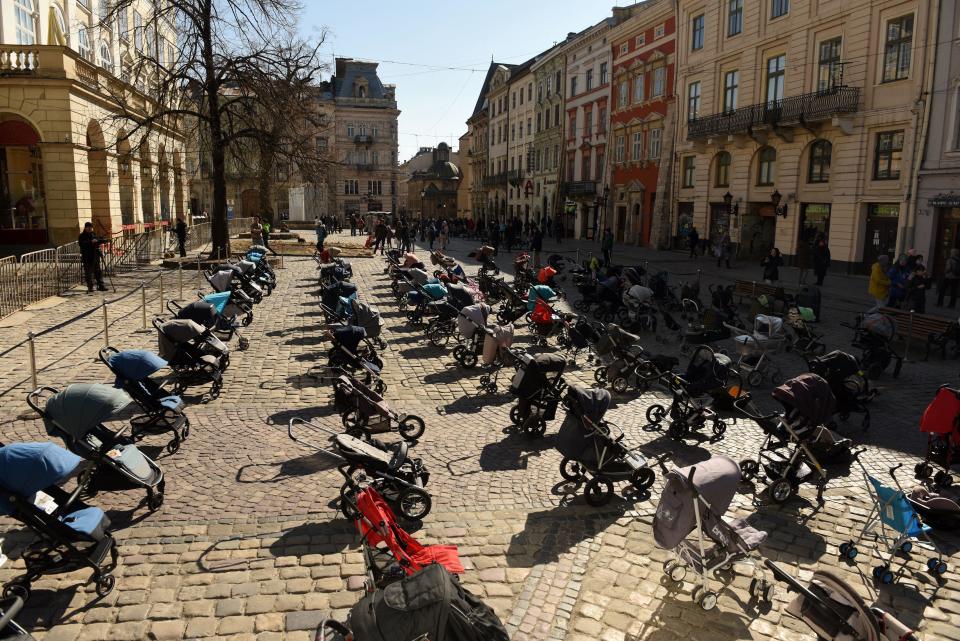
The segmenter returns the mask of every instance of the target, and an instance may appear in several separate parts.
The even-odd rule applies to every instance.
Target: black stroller
[[[380,376],[383,366],[383,362],[378,356],[373,346],[366,336],[366,330],[361,327],[349,325],[335,328],[329,334],[333,344],[328,354],[329,359],[328,368],[337,368],[352,372],[362,373],[361,379],[364,384],[369,385],[379,394],[383,394],[386,390],[386,385]]]
[[[809,371],[825,379],[830,386],[836,402],[835,411],[841,421],[846,421],[852,413],[864,414],[860,425],[864,431],[870,427],[870,412],[868,404],[877,394],[877,389],[870,389],[869,380],[864,376],[859,363],[852,355],[839,351],[833,351],[822,356],[811,359],[808,363]]]
[[[618,325],[612,324],[606,327],[606,331],[594,348],[602,365],[594,371],[594,379],[598,385],[603,386],[609,382],[614,392],[623,393],[631,387],[644,388],[677,365],[677,359],[668,356],[652,355],[639,344],[640,337],[624,330]]]
[[[238,340],[238,350],[243,351],[249,347],[249,340],[240,334],[239,330],[240,326],[247,326],[252,320],[252,312],[245,312],[231,302],[231,296],[229,292],[208,294],[201,299],[182,306],[172,300],[167,302],[167,308],[174,318],[191,320],[211,330],[221,339],[226,342],[237,336]]]
[[[562,376],[566,366],[566,361],[562,356],[551,354],[541,354],[534,356],[522,354],[518,362],[518,369],[511,382],[509,389],[518,399],[518,403],[510,411],[510,420],[530,437],[542,436],[545,432],[547,422],[555,418],[557,407],[561,399],[561,395],[566,386]]]
[[[387,345],[382,336],[383,328],[385,324],[378,310],[363,302],[355,298],[351,300],[352,313],[351,323],[364,329],[366,333],[366,337],[377,344],[380,349],[386,349]]]
[[[226,263],[204,272],[206,278],[216,292],[230,292],[238,300],[251,307],[262,302],[264,292],[259,286],[244,277],[240,268]]]
[[[613,497],[613,481],[626,481],[642,492],[651,487],[655,480],[655,473],[647,464],[646,458],[637,450],[628,448],[623,442],[623,434],[615,425],[602,420],[610,404],[610,394],[607,390],[586,388],[575,385],[568,387],[564,402],[567,413],[559,431],[556,444],[557,449],[563,457],[559,471],[565,480],[579,482],[590,476],[584,487],[585,500],[592,506],[603,506]]]
[[[221,341],[213,335],[212,331],[190,320],[180,319],[165,321],[157,317],[152,322],[158,333],[158,351],[161,358],[165,360],[173,372],[175,381],[173,392],[180,396],[187,388],[210,384],[209,394],[204,397],[204,402],[218,397],[223,383],[223,374],[229,366],[229,348]]]
[[[396,430],[406,441],[415,441],[423,435],[425,428],[424,420],[416,415],[398,413],[392,410],[382,396],[348,374],[340,376],[334,387],[334,403],[341,415],[343,424],[348,429],[348,433],[355,433],[366,436]]]
[[[892,376],[898,377],[902,366],[903,358],[894,351],[891,344],[896,333],[896,324],[890,317],[876,312],[858,315],[854,326],[841,324],[854,329],[854,338],[852,346],[863,351],[859,362],[869,378],[877,378],[893,363]]]
[[[115,432],[103,424],[132,402],[126,392],[107,385],[97,384],[71,384],[61,391],[51,387],[41,387],[27,394],[27,403],[42,417],[48,433],[60,437],[71,451],[95,464],[97,475],[107,470],[116,474],[129,484],[145,489],[147,506],[153,512],[163,504],[165,483],[163,471],[153,460],[143,454],[132,441],[124,435],[126,427]]]
[[[426,315],[433,317],[425,330],[429,341],[438,347],[443,346],[457,334],[458,326],[457,322],[460,312],[465,308],[476,304],[476,299],[469,289],[459,284],[450,283],[445,285],[447,293],[443,299],[431,301],[426,304]]]
[[[166,446],[167,451],[172,454],[178,450],[181,442],[189,436],[190,426],[189,420],[183,412],[184,403],[181,397],[169,393],[152,375],[167,366],[167,362],[152,352],[141,350],[131,350],[120,352],[111,346],[100,349],[99,358],[115,376],[115,386],[127,392],[145,413],[131,419],[131,438],[139,441],[144,435],[172,433],[173,436]]]
[[[714,351],[707,346],[701,346],[693,354],[683,377],[672,373],[665,373],[660,380],[673,397],[669,409],[658,403],[648,407],[646,415],[649,424],[659,426],[669,415],[670,423],[667,434],[677,440],[685,438],[693,431],[700,431],[710,422],[714,439],[719,439],[724,435],[727,426],[716,411],[716,407],[724,404],[728,398],[735,398],[739,395],[741,386],[738,374],[729,357]]]
[[[109,531],[110,521],[100,508],[88,506],[78,499],[85,488],[85,471],[88,464],[78,456],[50,443],[18,443],[0,447],[0,515],[12,517],[33,531],[39,538],[28,545],[21,555],[27,568],[25,574],[7,583],[3,589],[3,600],[18,598],[25,602],[29,597],[32,582],[43,575],[67,573],[86,567],[92,570],[97,594],[104,597],[113,590],[116,580],[113,574],[118,558],[117,546]],[[75,490],[69,493],[59,486],[79,476]],[[5,602],[1,607],[5,620],[17,613]],[[21,636],[7,636],[19,626],[6,630],[0,625],[2,639],[21,639]]]
[[[346,315],[352,311],[352,308],[346,309],[342,304],[341,299],[349,301],[356,298],[357,288],[353,283],[342,281],[334,281],[327,285],[322,286],[320,297],[321,308],[324,314],[326,323],[329,323],[346,320]]]

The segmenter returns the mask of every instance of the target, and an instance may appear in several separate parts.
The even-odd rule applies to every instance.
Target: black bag
[[[351,610],[350,621],[354,641],[413,641],[425,636],[431,641],[510,641],[506,630],[496,614],[479,599],[461,586],[457,578],[439,564],[431,564],[416,573],[362,598]]]

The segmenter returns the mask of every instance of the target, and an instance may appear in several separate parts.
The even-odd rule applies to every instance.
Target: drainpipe
[[[936,43],[932,52],[928,51],[923,83],[913,110],[913,130],[918,133],[914,140],[910,183],[904,233],[898,246],[898,254],[914,247],[916,235],[916,225],[918,201],[919,173],[928,137],[928,125],[932,108],[933,96],[927,89],[933,87],[937,49]],[[931,42],[938,43],[941,0],[935,0],[930,8],[934,11],[933,17],[928,17],[928,24],[932,21],[933,31],[927,30],[924,46],[925,51]],[[921,122],[916,121],[922,117]]]

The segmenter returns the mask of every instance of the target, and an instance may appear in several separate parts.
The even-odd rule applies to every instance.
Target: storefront
[[[730,211],[730,206],[722,202],[720,203],[710,203],[710,217],[708,238],[714,243],[725,235],[730,235],[730,224],[731,220]]]
[[[944,267],[952,249],[960,248],[960,196],[952,194],[929,199],[929,205],[936,209],[937,223],[937,233],[934,242],[934,252],[932,264],[928,260],[928,266],[932,267],[932,274],[938,278],[944,274]]]
[[[800,220],[798,238],[798,243],[804,243],[812,247],[816,239],[821,235],[829,241],[829,230],[831,205],[827,203],[802,203],[800,210]]]
[[[690,202],[677,202],[677,224],[674,239],[674,248],[684,248],[688,246],[688,237],[690,232],[694,225],[694,203]]]
[[[45,244],[48,240],[42,161],[39,136],[29,124],[18,120],[8,120],[0,123],[0,245],[22,245]]]
[[[742,217],[739,234],[738,258],[759,261],[775,244],[776,223],[775,208],[769,203],[761,203],[753,202],[747,204],[747,212]]]
[[[892,261],[895,257],[900,210],[900,203],[872,203],[868,205],[863,251],[860,271],[867,274],[879,255],[884,254],[890,256]]]

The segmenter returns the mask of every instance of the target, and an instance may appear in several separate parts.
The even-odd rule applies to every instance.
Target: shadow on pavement
[[[329,456],[322,452],[316,452],[290,460],[262,463],[252,463],[241,466],[237,469],[236,480],[240,483],[271,483],[280,482],[289,478],[300,477],[336,469],[338,463]]]
[[[561,555],[572,550],[577,544],[598,534],[624,515],[626,505],[586,509],[568,506],[561,506],[538,512],[528,513],[523,532],[512,535],[507,552],[507,562],[510,567],[529,567],[558,560]]]
[[[554,448],[555,434],[540,438],[531,438],[521,433],[513,432],[501,441],[488,443],[482,448],[479,460],[480,469],[485,472],[493,472],[511,470],[527,470],[527,463],[530,458],[539,456],[541,452]]]

